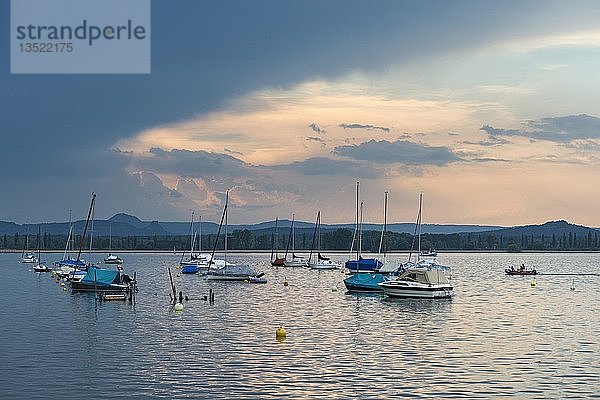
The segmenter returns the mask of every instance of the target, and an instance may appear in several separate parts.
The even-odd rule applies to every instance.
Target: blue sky
[[[69,208],[83,216],[92,189],[98,193],[98,215],[104,217],[123,211],[148,219],[186,220],[192,208],[209,219],[216,219],[226,189],[232,189],[232,222],[254,222],[296,214],[300,219],[312,220],[317,209],[323,210],[323,222],[344,222],[353,220],[354,182],[360,179],[368,221],[379,221],[384,190],[390,190],[390,220],[413,220],[419,191],[425,192],[426,222],[500,224],[536,223],[561,218],[584,224],[600,226],[595,207],[600,190],[591,183],[597,175],[600,144],[599,102],[600,6],[597,2],[507,1],[498,2],[318,1],[152,2],[152,72],[148,75],[11,75],[9,52],[9,1],[0,2],[0,23],[5,34],[0,37],[0,178],[4,189],[0,198],[0,220],[30,221],[67,219]]]

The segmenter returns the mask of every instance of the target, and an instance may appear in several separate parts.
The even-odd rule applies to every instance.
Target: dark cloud
[[[135,167],[142,170],[165,174],[173,174],[181,176],[197,177],[214,176],[235,177],[246,176],[250,176],[255,173],[252,166],[237,158],[226,154],[214,153],[200,150],[195,151],[175,149],[168,151],[158,148],[151,148],[150,151],[151,156],[144,156],[132,157],[132,162]]]
[[[483,140],[474,142],[472,141],[464,141],[461,143],[470,145],[487,146],[497,146],[511,143],[509,140],[502,138],[492,134],[488,134],[488,138]]]
[[[511,160],[499,158],[487,157],[483,157],[481,158],[474,158],[469,160],[469,161],[474,162],[499,162],[508,163],[512,162]]]
[[[386,127],[370,125],[370,124],[347,123],[346,123],[342,123],[338,126],[347,129],[363,129],[368,131],[379,130],[387,133],[391,130],[390,129]]]
[[[271,167],[274,169],[295,171],[305,175],[338,175],[363,178],[374,178],[381,177],[381,173],[377,170],[357,162],[345,160],[339,160],[323,157],[313,157],[302,161],[298,161],[290,164],[279,165]]]
[[[307,141],[311,141],[318,142],[322,144],[325,144],[325,142],[322,138],[313,136],[310,136],[306,138]]]
[[[413,165],[445,165],[449,163],[461,160],[453,151],[446,147],[436,147],[399,140],[394,142],[370,140],[370,141],[355,145],[347,145],[335,147],[333,152],[338,155],[353,158],[359,160],[364,160],[371,161],[383,164],[392,163],[399,163]]]
[[[227,148],[224,148],[224,150],[226,153],[238,155],[244,155],[244,153],[237,151],[232,150]]]
[[[495,128],[489,125],[482,126],[481,129],[493,137],[504,136],[517,136],[529,138],[531,140],[543,140],[561,143],[566,143],[580,139],[600,139],[600,118],[584,114],[559,117],[549,117],[536,120],[527,121],[525,124],[526,129],[509,129]]]
[[[307,126],[313,130],[313,131],[317,133],[322,134],[326,133],[326,131],[325,129],[320,127],[320,126],[313,122]]]

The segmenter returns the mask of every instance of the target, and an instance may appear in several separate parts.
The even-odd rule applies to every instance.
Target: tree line
[[[576,250],[600,250],[600,245],[597,231],[589,230],[585,236],[574,232],[546,235],[501,235],[487,233],[421,234],[421,249],[452,250],[510,251],[515,252],[523,250],[567,251]],[[150,250],[165,251],[171,250],[181,251],[190,248],[190,237],[186,235],[155,235],[151,236],[134,236],[112,237],[112,241],[108,236],[94,237],[92,243],[92,250],[106,250],[110,247],[116,251]],[[270,250],[274,248],[282,254],[289,246],[289,235],[279,235],[275,244],[274,235],[262,232],[258,233],[248,230],[236,230],[228,234],[228,248],[234,250]],[[30,251],[36,250],[39,246],[44,250],[64,250],[67,239],[66,235],[54,235],[43,232],[38,239],[37,235],[15,235],[4,235],[0,237],[0,249],[20,250],[26,248],[26,240]],[[352,230],[340,228],[336,230],[323,232],[321,238],[321,250],[349,250],[353,235]],[[413,234],[386,232],[385,248],[389,252],[409,250],[413,244]],[[367,231],[362,234],[361,247],[364,252],[378,252],[381,232]],[[296,235],[295,250],[304,252],[309,251],[313,245],[313,234],[302,233]],[[201,250],[209,253],[215,245],[216,234],[201,235]],[[71,248],[76,250],[80,247],[81,236],[77,234],[73,239]],[[224,239],[222,234],[216,246],[217,250],[224,249]],[[87,252],[90,245],[88,237],[82,249]],[[200,247],[196,243],[196,250]]]

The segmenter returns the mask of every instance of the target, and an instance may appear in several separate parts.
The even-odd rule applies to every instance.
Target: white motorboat
[[[384,291],[387,296],[394,297],[438,298],[449,298],[453,296],[453,286],[451,282],[452,276],[451,268],[438,264],[435,260],[425,259],[419,259],[421,254],[420,241],[422,217],[422,202],[423,196],[421,192],[419,199],[419,209],[415,229],[415,236],[418,240],[417,261],[415,262],[411,261],[412,251],[412,246],[409,255],[409,260],[399,268],[397,277],[385,281],[378,284]]]
[[[401,268],[402,271],[396,279],[390,279],[378,284],[384,290],[385,294],[391,297],[435,298],[449,298],[453,296],[453,286],[451,283],[451,268],[423,260],[416,263],[405,263]]]

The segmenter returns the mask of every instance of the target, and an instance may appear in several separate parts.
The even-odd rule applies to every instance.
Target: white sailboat
[[[308,262],[308,266],[313,269],[328,270],[335,269],[339,269],[341,265],[333,261],[329,258],[322,255],[321,252],[321,230],[320,226],[321,220],[321,213],[319,209],[317,216],[311,249]],[[315,241],[316,243],[316,255],[314,260],[313,257],[313,251],[315,248]]]
[[[37,240],[38,244],[38,259],[37,263],[33,266],[33,270],[36,272],[48,272],[52,271],[52,268],[47,266],[42,260],[41,257],[41,239],[40,241],[41,233],[41,229],[39,223],[38,225],[38,236]]]
[[[25,243],[22,254],[22,257],[20,261],[21,263],[25,263],[29,264],[33,263],[37,263],[38,260],[34,254],[29,252],[28,238],[29,236],[27,232]]]
[[[287,249],[286,252],[284,266],[289,267],[304,267],[309,266],[307,262],[303,257],[296,255],[295,250],[295,214],[292,214],[291,231],[291,238],[290,236],[291,244],[291,252],[292,256],[291,260],[287,260]]]
[[[419,199],[419,210],[417,218],[417,223],[415,227],[415,234],[418,238],[417,262],[411,261],[412,254],[413,250],[412,245],[409,255],[409,260],[400,267],[398,275],[396,279],[390,279],[384,282],[378,284],[384,290],[385,294],[391,297],[441,298],[448,298],[453,296],[453,286],[451,282],[451,268],[446,266],[441,265],[431,260],[420,259],[420,235],[421,231],[420,226],[422,222],[422,202],[423,196],[421,192]]]
[[[180,265],[184,274],[194,274],[200,272],[204,272],[208,270],[208,261],[212,258],[210,254],[202,253],[202,219],[200,215],[199,220],[199,235],[194,230],[194,212],[192,211],[190,230],[190,255],[184,261],[185,254],[185,250],[182,254],[180,262]],[[195,252],[196,240],[198,240],[198,253]]]
[[[235,281],[245,281],[259,283],[267,283],[266,279],[263,277],[264,273],[258,273],[251,266],[244,264],[236,264],[227,262],[227,257],[228,245],[227,247],[228,234],[227,230],[228,226],[228,207],[229,195],[227,190],[223,213],[209,262],[209,267],[206,276],[206,280]],[[214,256],[221,230],[224,225],[224,260],[215,259]]]
[[[123,264],[124,260],[120,257],[112,254],[112,223],[110,223],[109,226],[109,252],[108,256],[103,261],[107,264],[119,264],[117,265]]]

